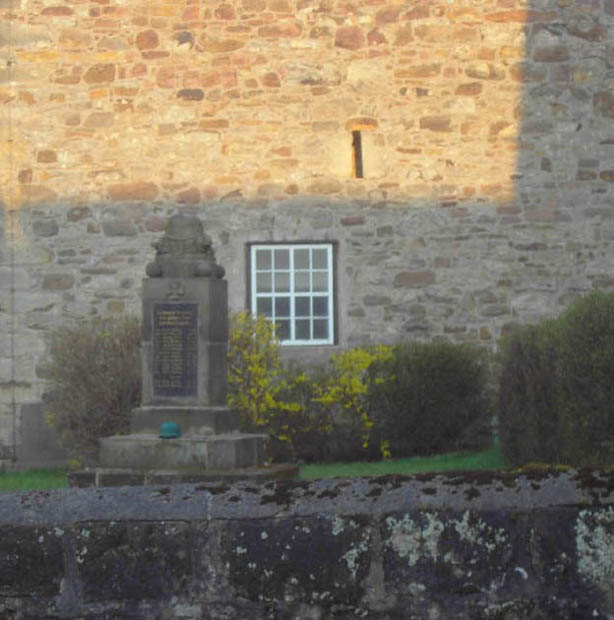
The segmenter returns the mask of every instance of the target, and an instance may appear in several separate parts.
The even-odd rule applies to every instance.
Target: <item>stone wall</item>
[[[492,345],[509,324],[557,314],[575,294],[613,286],[614,84],[614,0],[488,0],[409,2],[318,0],[100,0],[84,1],[0,0],[0,49],[8,64],[0,72],[1,129],[0,190],[3,241],[0,259],[0,457],[14,457],[22,404],[39,402],[45,386],[35,370],[45,349],[44,333],[52,326],[97,314],[140,311],[140,278],[167,217],[178,207],[201,215],[228,274],[231,309],[246,306],[246,242],[331,240],[337,243],[337,346],[443,335]],[[354,178],[352,142],[354,130],[362,134],[364,178]]]
[[[245,620],[325,620],[358,618],[420,620],[428,619],[463,620],[580,620],[613,618],[614,610],[614,475],[571,471],[557,474],[500,474],[482,473],[276,483],[223,486],[124,487],[108,489],[77,489],[0,495],[0,611],[4,617],[20,620],[39,618]]]

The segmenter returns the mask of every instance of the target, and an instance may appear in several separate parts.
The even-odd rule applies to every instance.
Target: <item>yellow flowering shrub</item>
[[[355,443],[367,449],[373,425],[365,406],[365,398],[368,388],[368,368],[376,359],[385,359],[390,353],[390,347],[378,347],[369,349],[357,348],[334,355],[327,368],[316,367],[306,371],[295,365],[283,366],[280,355],[280,345],[271,322],[263,316],[254,316],[245,310],[233,317],[229,345],[228,386],[228,404],[239,411],[243,430],[267,432],[273,439],[287,446],[288,457],[309,460],[322,460],[335,456],[330,454],[332,444]],[[380,442],[380,451],[383,457],[390,456],[386,442]]]
[[[243,311],[232,317],[229,341],[228,364],[228,385],[227,404],[240,412],[242,429],[253,431],[267,426],[272,412],[277,409],[280,377],[282,367],[279,352],[280,343],[276,337],[273,324],[263,316],[254,316],[247,311]]]
[[[263,316],[255,316],[245,310],[232,318],[229,342],[227,404],[240,412],[241,428],[247,431],[267,432],[276,442],[286,445],[290,458],[297,459],[296,444],[307,434],[327,433],[327,425],[319,422],[313,423],[309,405],[311,398],[312,384],[306,373],[288,370],[282,366],[279,341],[276,336],[273,324]]]
[[[391,346],[379,345],[381,346],[366,348],[356,347],[334,355],[331,361],[331,371],[328,375],[325,383],[317,386],[318,395],[314,400],[324,406],[329,408],[338,424],[344,424],[348,426],[351,433],[355,434],[361,438],[363,448],[369,448],[374,423],[369,414],[366,397],[369,391],[370,376],[368,371],[374,362],[382,362],[388,360],[392,354]],[[386,439],[380,439],[380,453],[383,458],[390,458],[389,443]],[[378,377],[378,381],[384,381],[383,377]]]

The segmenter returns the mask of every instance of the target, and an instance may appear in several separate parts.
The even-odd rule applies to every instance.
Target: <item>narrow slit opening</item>
[[[353,163],[354,178],[364,178],[363,162],[362,157],[362,140],[361,131],[355,129],[352,133],[352,141]]]

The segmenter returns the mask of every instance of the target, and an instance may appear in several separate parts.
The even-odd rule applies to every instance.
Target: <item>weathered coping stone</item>
[[[182,470],[164,470],[160,469],[144,470],[113,468],[98,468],[87,470],[68,472],[68,487],[108,487],[150,485],[168,485],[182,483],[190,483],[195,484],[217,482],[233,483],[244,480],[257,482],[295,478],[299,472],[298,466],[291,464],[276,464],[264,467],[256,467],[222,470],[202,470],[202,468],[186,468]]]
[[[276,482],[74,489],[0,494],[0,616],[14,618],[200,618],[208,620],[323,619],[368,618],[378,620],[458,619],[612,619],[614,612],[614,472],[573,471],[531,474],[478,473]]]

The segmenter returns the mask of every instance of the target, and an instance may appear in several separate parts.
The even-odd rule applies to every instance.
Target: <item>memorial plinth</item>
[[[103,438],[100,442],[99,461],[104,472],[119,473],[132,471],[149,472],[143,479],[159,479],[162,473],[169,479],[183,480],[187,474],[191,479],[240,478],[242,472],[250,478],[292,475],[296,470],[290,466],[265,468],[265,435],[239,433],[239,414],[226,406],[228,325],[227,283],[223,280],[224,269],[216,263],[210,240],[197,217],[179,214],[170,218],[164,236],[155,244],[156,258],[146,269],[148,277],[143,280],[142,306],[143,310],[142,345],[143,385],[141,406],[132,412],[130,435]],[[171,421],[179,425],[182,436],[175,438],[160,438],[159,431],[161,424]]]

